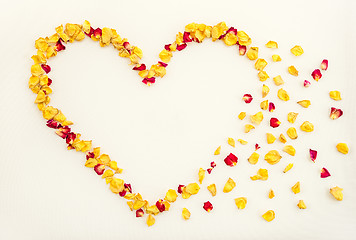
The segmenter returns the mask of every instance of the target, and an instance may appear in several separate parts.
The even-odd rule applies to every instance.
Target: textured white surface
[[[354,66],[355,46],[355,3],[351,1],[274,1],[177,1],[169,3],[165,1],[99,1],[95,4],[84,1],[3,1],[0,13],[1,29],[0,130],[0,239],[222,239],[353,239],[356,232],[356,181],[355,144],[352,137],[355,133],[355,75]],[[209,40],[201,45],[191,45],[183,51],[175,54],[167,70],[167,75],[150,89],[140,83],[140,78],[111,47],[103,49],[88,39],[79,43],[70,44],[65,51],[49,62],[53,69],[50,76],[53,80],[52,104],[60,108],[68,118],[75,122],[74,130],[83,133],[84,138],[91,139],[124,168],[123,178],[151,202],[164,195],[166,190],[179,184],[197,181],[196,174],[199,167],[207,168],[212,159],[219,165],[206,179],[199,194],[186,201],[180,200],[173,204],[169,212],[158,216],[153,227],[147,228],[143,219],[136,219],[123,200],[112,194],[96,174],[83,166],[83,155],[66,150],[64,143],[47,127],[33,101],[35,97],[27,87],[31,63],[30,57],[35,53],[34,42],[38,37],[52,34],[56,26],[69,22],[82,23],[86,18],[95,26],[115,28],[134,45],[140,46],[144,53],[143,61],[148,65],[156,62],[163,45],[174,41],[174,35],[192,21],[213,25],[221,21],[247,32],[253,40],[253,45],[260,47],[260,55],[270,61],[266,69],[272,77],[281,74],[287,83],[283,86],[292,95],[290,103],[283,103],[276,98],[277,89],[270,78],[266,83],[271,87],[270,99],[277,105],[274,114],[265,113],[265,121],[254,131],[247,135],[243,133],[243,123],[236,118],[240,111],[251,113],[259,111],[261,83],[257,80],[252,61],[237,56],[236,49]],[[263,161],[263,156],[270,148],[281,149],[283,145],[277,142],[272,146],[265,146],[265,131],[277,134],[291,126],[284,117],[289,110],[299,112],[296,128],[305,120],[315,123],[315,132],[308,134],[300,132],[298,140],[292,143],[298,149],[295,158],[284,154],[280,164],[272,166]],[[310,89],[303,89],[302,83],[325,57],[329,59],[330,67],[318,83],[313,80]],[[268,168],[271,177],[265,182],[253,182],[248,179],[260,168]],[[261,145],[259,163],[254,167],[245,160],[253,151],[256,141]],[[233,168],[225,167],[222,160],[231,150],[239,156],[239,164]],[[344,201],[336,202],[327,190],[336,185],[344,188]],[[242,138],[249,142],[247,146],[228,147],[225,142],[227,137]],[[328,118],[330,106],[341,107],[345,114],[335,122]],[[229,176],[237,182],[237,187],[227,195],[222,193],[223,185]],[[240,196],[248,197],[247,208],[238,212],[233,199]],[[351,150],[347,156],[339,154],[334,147],[339,142],[347,142]],[[283,123],[279,129],[269,129],[267,121],[271,116],[278,116]],[[269,224],[260,217],[267,209],[275,209],[276,219]],[[328,97],[328,92],[335,89],[340,90],[344,99],[336,103]],[[304,48],[305,54],[297,58],[290,54],[289,49],[297,44]],[[318,149],[318,159],[314,165],[308,158],[308,148]],[[193,214],[187,223],[181,219],[181,207],[187,207]],[[289,65],[295,65],[300,71],[300,77],[291,77],[286,70]],[[215,182],[219,193],[213,198],[206,189],[206,185]],[[307,98],[313,102],[309,109],[303,109],[294,102]],[[263,44],[274,39],[281,47],[277,50],[266,49]],[[208,200],[214,204],[214,210],[207,214],[202,208],[202,203]],[[325,166],[333,175],[327,179],[320,179],[319,170]],[[297,181],[301,182],[301,194],[294,195],[289,188]],[[249,106],[240,100],[247,91],[255,97]],[[282,63],[272,63],[269,58],[275,52],[282,56]],[[282,170],[291,161],[296,165],[288,174],[283,175]],[[299,210],[296,206],[299,199],[304,199],[309,209]],[[223,145],[222,156],[214,157],[212,153],[218,145]],[[277,196],[270,201],[266,195],[272,187]]]

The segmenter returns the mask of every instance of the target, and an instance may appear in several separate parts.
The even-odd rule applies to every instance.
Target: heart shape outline
[[[136,214],[143,215],[142,207],[149,215],[147,222],[149,226],[154,220],[151,214],[155,215],[169,209],[170,203],[174,202],[177,196],[173,189],[168,190],[165,200],[159,199],[155,205],[149,206],[148,201],[144,200],[141,195],[132,193],[132,187],[121,179],[113,177],[116,173],[120,173],[122,169],[118,168],[116,162],[111,160],[107,154],[100,154],[100,148],[96,148],[92,149],[92,141],[80,140],[80,134],[72,132],[69,126],[73,123],[68,121],[60,110],[48,105],[50,100],[48,95],[52,93],[50,86],[53,81],[46,75],[52,70],[47,64],[47,60],[66,48],[63,43],[83,40],[86,34],[92,39],[99,42],[102,47],[112,44],[119,51],[119,55],[130,59],[131,64],[135,64],[133,70],[138,71],[139,76],[143,78],[142,82],[149,86],[156,82],[156,77],[163,77],[166,73],[166,68],[172,56],[172,51],[181,51],[187,47],[187,43],[194,42],[200,43],[206,38],[212,37],[213,41],[222,40],[229,46],[237,45],[240,55],[245,55],[247,46],[251,44],[251,40],[247,34],[232,27],[228,28],[224,22],[220,23],[213,27],[202,24],[190,24],[186,26],[184,33],[178,33],[174,43],[166,45],[164,49],[159,55],[161,61],[147,70],[145,64],[140,64],[138,60],[142,58],[142,51],[138,48],[130,44],[125,38],[123,39],[118,35],[114,29],[104,28],[102,29],[98,28],[94,30],[87,21],[83,25],[73,24],[66,24],[65,30],[62,25],[56,28],[56,34],[46,38],[41,38],[36,41],[35,46],[38,50],[37,54],[31,58],[36,62],[31,68],[31,76],[29,86],[33,92],[37,94],[35,102],[47,121],[47,126],[56,130],[57,135],[65,139],[68,146],[68,150],[75,149],[86,154],[86,161],[85,166],[94,168],[95,172],[103,177],[110,186],[111,191],[129,200],[135,200],[127,203],[132,210],[136,210]],[[181,193],[183,198],[188,198],[199,191],[199,185],[196,183],[191,183],[186,186],[180,185],[177,191]],[[257,59],[255,67],[260,73],[267,64],[263,59]]]

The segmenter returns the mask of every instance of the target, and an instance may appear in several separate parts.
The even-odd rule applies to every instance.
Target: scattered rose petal
[[[136,217],[143,217],[144,213],[145,212],[141,209],[138,209],[136,212]]]
[[[277,94],[278,98],[284,101],[288,101],[290,98],[288,94],[285,90],[281,88],[282,89],[279,89]]]
[[[282,157],[277,150],[272,150],[270,151],[266,154],[264,159],[270,164],[273,165],[279,162]]]
[[[274,191],[272,189],[270,190],[268,195],[269,199],[271,199],[275,197]]]
[[[227,142],[230,146],[235,147],[235,140],[232,138],[228,138]]]
[[[180,51],[186,48],[187,46],[187,45],[185,42],[184,44],[178,45],[177,46],[177,50]]]
[[[306,80],[304,80],[304,87],[306,87],[306,88],[310,86],[311,85],[310,81]]]
[[[244,94],[243,99],[245,102],[246,103],[251,103],[251,102],[253,99],[253,97],[249,94]]]
[[[273,112],[275,110],[275,106],[273,102],[270,102],[269,105],[269,109],[268,107],[269,112]]]
[[[259,169],[257,173],[257,175],[251,176],[250,179],[254,181],[257,180],[262,180],[264,181],[268,179],[268,170],[266,169]]]
[[[330,193],[333,195],[336,200],[341,201],[343,200],[343,195],[342,191],[343,189],[337,186],[335,187],[330,189]]]
[[[248,159],[249,163],[252,164],[256,164],[258,162],[259,158],[260,155],[258,153],[254,152],[255,153],[252,153],[250,157]]]
[[[296,194],[300,192],[300,182],[299,181],[294,185],[293,185],[291,189],[294,194]]]
[[[267,80],[269,78],[268,74],[264,71],[260,71],[258,74],[259,80],[263,82]]]
[[[288,67],[288,71],[291,75],[296,76],[298,76],[298,71],[293,65]]]
[[[256,143],[255,146],[255,151],[261,148],[259,145],[259,144]]]
[[[298,138],[297,132],[295,128],[294,127],[290,127],[287,131],[287,135],[292,139],[294,140]]]
[[[213,196],[217,195],[216,194],[216,185],[214,184],[212,184],[207,187],[207,188],[212,195]]]
[[[207,170],[208,174],[212,174],[211,173],[213,169],[214,168],[208,168]]]
[[[338,143],[336,146],[337,150],[341,153],[346,154],[348,154],[349,150],[349,149],[346,143]]]
[[[306,209],[307,208],[303,200],[300,200],[297,205],[300,209]]]
[[[283,172],[285,173],[292,169],[292,168],[294,164],[293,163],[289,163],[291,164],[288,164],[285,168]]]
[[[239,53],[241,56],[245,55],[247,49],[245,45],[239,45]]]
[[[343,111],[340,109],[336,109],[338,108],[331,107],[330,118],[333,120],[337,119],[343,115]]]
[[[183,189],[185,186],[186,185],[179,185],[177,191],[180,195],[181,193],[182,195]]]
[[[270,126],[274,128],[279,127],[281,123],[277,118],[271,118],[270,121]]]
[[[146,70],[146,65],[144,64],[138,64],[132,69],[134,70],[141,71]]]
[[[315,69],[312,73],[311,76],[312,76],[314,80],[318,81],[322,76],[322,75],[319,69]]]
[[[230,153],[224,160],[224,161],[226,164],[227,165],[231,167],[235,166],[237,164],[238,158],[232,153]]]
[[[182,216],[184,220],[188,220],[190,218],[191,214],[187,208],[183,208],[182,211]]]
[[[279,86],[284,84],[284,80],[282,79],[280,75],[279,75],[275,77],[274,76],[273,80],[276,86]]]
[[[273,41],[270,41],[266,43],[266,47],[269,48],[274,48],[274,49],[278,48],[278,46],[277,42]]]
[[[236,184],[233,179],[229,178],[227,182],[226,182],[224,187],[223,190],[224,193],[227,193],[231,191],[235,188]]]
[[[315,150],[309,149],[310,158],[314,163],[317,157],[317,151]]]
[[[283,151],[287,153],[292,156],[295,156],[296,151],[294,147],[290,145],[286,145],[285,147],[284,145]]]
[[[258,59],[255,63],[255,69],[259,71],[261,71],[266,67],[267,63],[267,61],[263,59]]]
[[[280,134],[279,139],[281,143],[286,143],[287,141],[286,137],[282,134]]]
[[[214,161],[210,163],[210,165],[213,169],[214,168],[216,167],[216,163]]]
[[[300,127],[301,130],[307,132],[311,132],[315,129],[314,128],[313,124],[308,121],[305,121]]]
[[[205,176],[205,170],[201,168],[200,167],[198,174],[198,176],[200,184],[202,184],[202,182]]]
[[[330,98],[337,101],[342,100],[341,95],[339,91],[330,91],[329,94]]]
[[[203,206],[204,210],[207,210],[205,211],[209,212],[213,209],[213,205],[208,201],[206,202],[205,202]]]
[[[250,124],[246,124],[245,127],[245,133],[247,133],[251,131],[252,129],[256,129],[255,128],[254,126]]]
[[[157,201],[155,205],[156,205],[159,211],[161,212],[165,211],[165,206],[162,199],[161,199]]]
[[[272,58],[273,62],[278,62],[282,60],[280,56],[276,54],[272,55]]]
[[[298,45],[294,46],[291,50],[292,54],[296,55],[294,56],[299,56],[303,54],[304,52],[302,48],[299,46]]]
[[[322,168],[320,177],[322,178],[326,178],[332,175],[329,173],[329,172],[326,168]]]
[[[94,166],[94,170],[98,175],[102,175],[104,173],[105,169],[105,165],[101,164],[96,164],[98,165]]]
[[[303,107],[306,108],[308,108],[311,104],[310,100],[303,100],[296,102]]]
[[[153,225],[154,225],[155,221],[155,219],[152,215],[148,215],[147,221],[146,222],[149,227]]]
[[[51,70],[51,67],[50,66],[45,64],[41,64],[42,69],[46,72],[47,75]]]
[[[242,120],[246,117],[246,112],[241,112],[238,116],[239,119]]]
[[[238,197],[240,198],[236,198],[235,201],[235,205],[236,205],[238,209],[243,209],[245,208],[247,203],[247,199],[244,197]]]
[[[261,216],[267,221],[270,222],[275,219],[275,214],[273,210],[270,210],[268,211]]]
[[[288,123],[289,122],[293,124],[295,122],[298,115],[298,113],[293,112],[289,112],[287,116]]]
[[[321,64],[321,70],[327,70],[328,68],[328,60],[324,59]]]
[[[266,133],[267,141],[268,144],[271,144],[275,142],[276,138],[273,134],[269,133]]]
[[[251,122],[256,124],[258,125],[262,122],[263,118],[263,113],[261,112],[259,112],[255,114],[250,116],[250,118]]]
[[[270,90],[268,86],[264,84],[263,83],[262,90],[262,96],[263,98],[267,96]]]

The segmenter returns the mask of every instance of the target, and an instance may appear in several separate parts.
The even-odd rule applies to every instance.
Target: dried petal
[[[210,165],[213,169],[214,168],[216,167],[216,163],[214,161],[210,163]]]
[[[229,178],[224,187],[223,190],[224,193],[227,193],[231,191],[235,188],[236,184],[233,179]]]
[[[278,48],[278,46],[277,42],[273,41],[268,41],[270,42],[266,43],[266,47],[269,48],[274,48],[274,49]]]
[[[290,127],[287,131],[287,135],[292,139],[293,139],[293,140],[298,138],[298,136],[295,128],[294,127]]]
[[[247,49],[246,46],[242,45],[239,45],[239,55],[243,56],[244,55],[245,55]]]
[[[245,208],[247,203],[247,199],[244,197],[240,197],[235,199],[235,203],[238,209],[243,209]]]
[[[249,178],[254,181],[255,180],[262,180],[264,181],[268,179],[268,170],[266,169],[259,169],[257,173],[258,174]]]
[[[285,147],[284,145],[283,151],[287,153],[292,156],[295,156],[296,151],[294,147],[290,145],[286,145]]]
[[[275,85],[279,86],[283,84],[284,84],[284,82],[280,75],[277,76],[273,78]]]
[[[238,31],[237,33],[238,41],[239,45],[243,45],[247,46],[251,44],[252,40],[251,39],[244,31]]]
[[[267,61],[266,61],[263,59],[258,59],[255,63],[255,69],[259,71],[262,71],[267,65]]]
[[[182,194],[183,190],[185,187],[185,185],[179,185],[177,191],[179,194]]]
[[[157,201],[155,205],[156,205],[159,211],[161,212],[165,211],[165,206],[162,199],[161,199]]]
[[[306,80],[304,80],[304,84],[303,82],[304,87],[309,87],[311,85],[310,81]]]
[[[234,154],[230,153],[224,160],[224,161],[226,164],[227,165],[231,167],[235,166],[237,163],[238,159]]]
[[[249,131],[256,128],[254,126],[250,124],[246,124],[245,127],[245,133],[251,132]]]
[[[296,102],[303,107],[306,108],[308,108],[311,104],[310,100],[303,100]]]
[[[273,112],[275,110],[275,106],[273,102],[270,102],[269,105],[269,109],[268,107],[269,112]]]
[[[322,76],[321,71],[318,69],[316,69],[312,72],[311,76],[312,76],[314,80],[318,81]]]
[[[298,113],[293,112],[289,112],[287,116],[288,123],[289,122],[293,124],[295,122],[298,115]]]
[[[294,56],[299,56],[303,54],[304,52],[302,48],[299,46],[298,45],[294,46],[291,50],[292,54],[296,55]]]
[[[94,170],[98,175],[102,175],[104,173],[105,169],[105,165],[101,164],[96,164],[98,165],[94,166]]]
[[[343,111],[340,109],[336,109],[338,108],[331,107],[330,118],[333,120],[337,119],[343,115]]]
[[[336,187],[330,189],[330,193],[333,195],[336,200],[341,201],[343,200],[343,195],[342,191],[343,189],[339,187],[336,186]]]
[[[291,189],[294,194],[296,194],[300,192],[300,182],[299,181],[294,185],[293,185]]]
[[[282,89],[279,89],[277,94],[278,98],[284,101],[288,101],[290,98],[288,94],[285,90],[281,88]]]
[[[175,202],[177,198],[178,195],[177,194],[175,190],[171,189],[169,189],[166,194],[165,198],[163,199],[169,202]]]
[[[147,221],[146,222],[149,227],[153,225],[154,225],[155,221],[155,219],[152,215],[148,215]]]
[[[330,176],[331,176],[331,175],[327,169],[326,168],[322,168],[321,171],[321,176],[320,174],[321,178],[326,178]]]
[[[253,96],[252,98],[251,94],[244,94],[243,98],[242,98],[245,102],[246,103],[251,103],[252,99],[253,101]]]
[[[136,217],[143,217],[144,213],[145,212],[141,209],[138,209],[136,212]]]
[[[238,116],[239,119],[242,120],[246,117],[246,112],[241,112]]]
[[[341,153],[346,154],[348,154],[349,150],[349,149],[346,143],[338,143],[336,146],[337,150]]]
[[[221,146],[220,146],[215,150],[214,155],[219,155],[221,151]]]
[[[217,195],[216,194],[216,185],[214,184],[212,184],[207,187],[207,188],[212,195],[213,196]]]
[[[42,69],[44,70],[47,75],[51,70],[51,67],[50,66],[45,64],[41,64]]]
[[[285,173],[292,169],[293,165],[293,163],[289,163],[291,164],[288,164],[285,168],[283,172]]]
[[[89,158],[86,162],[85,165],[86,167],[93,168],[98,164],[98,161],[97,160],[93,158]]]
[[[258,145],[256,142],[255,147],[255,151],[259,149],[260,149],[259,143]]]
[[[272,55],[272,58],[273,62],[278,62],[282,60],[280,56],[276,54]]]
[[[187,208],[183,208],[182,211],[182,216],[184,220],[188,220],[190,218],[191,214]]]
[[[270,164],[273,165],[279,162],[282,157],[277,150],[272,150],[270,151],[266,154],[264,159]]]
[[[228,138],[228,140],[227,141],[230,146],[235,147],[235,140],[232,138]]]
[[[267,221],[270,222],[275,219],[275,214],[273,210],[270,210],[268,211],[261,216]]]
[[[266,134],[267,138],[267,143],[270,144],[274,143],[276,139],[276,138],[273,134],[269,133]]]
[[[184,188],[186,192],[190,194],[190,195],[194,195],[198,193],[200,189],[199,185],[196,183],[192,183],[190,184],[189,184]]]
[[[293,65],[288,67],[288,71],[291,75],[296,76],[298,76],[298,71]]]
[[[263,118],[263,113],[261,112],[256,113],[255,115],[251,115],[250,118],[251,122],[254,123],[258,125],[262,122]]]
[[[254,151],[248,159],[249,163],[252,164],[256,164],[258,162],[259,158],[260,155],[257,153],[255,152]]]
[[[305,121],[300,127],[301,130],[307,132],[311,132],[315,129],[314,128],[313,124],[308,121]]]
[[[206,202],[205,202],[203,206],[204,210],[207,210],[205,211],[209,212],[213,209],[213,205],[208,201]]]
[[[243,145],[249,144],[248,143],[248,142],[244,140],[240,139],[238,139],[238,142]]]
[[[324,59],[321,64],[321,70],[327,70],[328,68],[328,60]]]
[[[268,74],[264,71],[260,71],[258,74],[259,80],[263,82],[264,81],[265,81],[269,78]]]
[[[281,143],[286,143],[287,141],[286,137],[282,134],[280,134],[279,139]]]
[[[264,84],[263,83],[262,90],[262,96],[263,98],[267,96],[270,90],[268,86]]]
[[[340,92],[338,91],[330,91],[329,94],[330,98],[337,101],[342,99],[341,96]]]
[[[300,209],[306,209],[307,208],[303,200],[300,200],[297,205]]]
[[[271,199],[275,197],[274,191],[272,189],[270,190],[268,195],[269,199]]]
[[[260,104],[260,108],[263,110],[267,110],[268,108],[268,100],[264,100],[266,101],[262,101]]]
[[[123,190],[124,190],[124,181],[122,179],[114,178],[113,178],[110,183],[110,189],[113,193],[117,194]]]
[[[258,47],[251,47],[247,52],[246,56],[251,60],[256,60],[258,57]]]
[[[309,149],[309,151],[310,157],[313,162],[315,162],[315,161],[317,157],[317,151],[315,150]]]
[[[281,123],[277,118],[271,118],[270,121],[270,126],[274,128],[279,127]]]
[[[207,170],[208,174],[212,174],[211,173],[213,169],[214,168],[208,168]]]
[[[201,168],[200,167],[198,174],[200,184],[202,184],[202,182],[205,176],[205,170]]]

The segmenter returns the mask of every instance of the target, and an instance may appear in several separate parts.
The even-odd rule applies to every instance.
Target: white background
[[[95,1],[2,1],[0,13],[1,26],[0,133],[0,239],[263,239],[353,239],[356,232],[356,173],[354,133],[355,103],[355,3],[351,1],[289,1],[281,0],[259,1]],[[175,54],[167,69],[167,75],[151,88],[145,87],[125,59],[120,58],[112,47],[103,49],[88,39],[67,46],[66,50],[50,61],[54,92],[51,103],[62,110],[67,117],[75,123],[72,129],[83,134],[83,139],[90,139],[125,170],[122,177],[151,202],[163,197],[167,189],[196,181],[199,167],[207,168],[212,160],[219,165],[204,181],[199,194],[187,200],[180,199],[171,206],[171,211],[156,216],[156,224],[148,229],[144,219],[136,219],[123,200],[112,194],[106,185],[91,169],[84,168],[84,155],[66,150],[65,144],[49,129],[33,101],[36,97],[27,87],[35,39],[53,34],[56,26],[69,22],[81,24],[86,18],[95,27],[109,27],[117,29],[119,34],[143,50],[146,66],[155,63],[164,44],[173,42],[178,31],[183,31],[185,25],[193,21],[213,25],[221,21],[246,32],[251,36],[254,46],[260,47],[260,55],[270,61],[266,69],[271,77],[281,74],[286,83],[283,87],[291,93],[291,101],[283,103],[276,98],[276,88],[270,78],[266,83],[272,88],[268,99],[276,103],[275,113],[265,113],[265,120],[254,132],[243,134],[243,123],[236,118],[240,111],[255,113],[259,110],[261,82],[257,79],[253,64],[246,58],[239,57],[235,48],[208,40],[201,45],[193,44],[183,51]],[[271,146],[266,146],[265,133],[270,131],[276,135],[292,126],[285,120],[288,111],[300,112],[295,124],[299,134],[298,141],[288,141],[296,147],[297,153],[294,158],[283,153],[281,162],[273,166],[267,164],[262,158],[269,149],[281,150],[283,146],[277,141]],[[310,74],[324,58],[329,59],[330,67],[318,83],[311,79]],[[252,182],[249,178],[260,168],[268,168],[270,176],[267,182]],[[245,160],[253,151],[256,141],[261,145],[259,163],[254,167]],[[222,160],[230,151],[239,156],[239,164],[233,168],[226,167]],[[344,201],[338,203],[327,191],[336,185],[344,188]],[[341,107],[345,115],[334,122],[328,118],[330,106]],[[299,125],[306,120],[313,122],[316,130],[309,135],[299,131]],[[246,139],[250,143],[245,146],[238,144],[234,150],[226,144],[227,137]],[[228,194],[222,193],[222,188],[229,176],[237,182],[237,187]],[[339,142],[347,142],[351,150],[346,156],[336,152],[335,145]],[[244,196],[249,200],[245,210],[237,210],[233,198]],[[268,209],[275,209],[276,219],[269,224],[260,217]],[[277,129],[268,128],[268,119],[273,116],[279,117],[283,124]],[[344,99],[336,103],[328,97],[329,90],[340,90]],[[289,49],[298,43],[306,52],[300,57],[292,56]],[[315,164],[308,159],[308,148],[318,149],[318,157]],[[294,102],[303,99],[310,99],[313,103],[306,111]],[[289,76],[286,70],[289,65],[295,65],[300,72],[300,77]],[[181,210],[185,206],[192,212],[191,220],[185,222],[181,217]],[[213,198],[205,187],[213,182],[217,184],[218,194]],[[272,39],[279,43],[279,50],[266,49],[263,44]],[[245,93],[251,93],[255,98],[251,104],[245,105],[240,98]],[[213,212],[207,213],[201,207],[207,199],[214,204]],[[330,178],[320,179],[320,170],[324,166],[333,174]],[[297,182],[301,182],[301,193],[294,195],[289,188]],[[270,58],[273,53],[281,54],[282,62],[273,64]],[[283,175],[282,170],[291,161],[296,166],[288,173]],[[302,211],[295,206],[303,198],[308,208]],[[308,90],[301,87],[304,79],[312,80],[312,85]],[[222,145],[222,155],[217,157],[212,154],[218,145]],[[277,195],[272,201],[266,197],[272,187]]]

